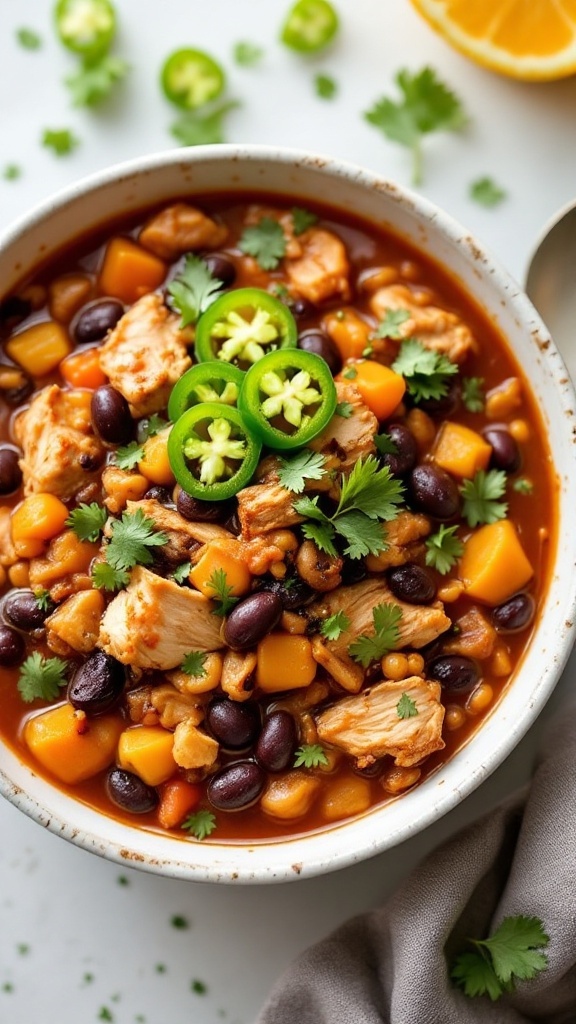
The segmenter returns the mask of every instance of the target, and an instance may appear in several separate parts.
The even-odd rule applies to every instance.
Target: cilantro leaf
[[[479,952],[464,952],[455,959],[451,972],[451,977],[457,986],[463,989],[465,995],[472,998],[482,995],[488,995],[492,1001],[496,1001],[503,993],[503,989],[495,973],[491,963]]]
[[[106,549],[106,562],[115,569],[126,570],[133,568],[136,564],[147,565],[153,563],[153,556],[149,548],[166,544],[168,540],[167,534],[156,530],[154,521],[145,515],[140,507],[133,513],[123,512],[121,520],[113,520],[111,527],[111,538]]]
[[[521,477],[513,482],[512,487],[514,491],[521,494],[528,495],[532,493],[534,488],[534,484],[531,481],[524,477]]]
[[[246,227],[243,232],[239,242],[239,247],[241,251],[255,258],[260,267],[265,270],[272,270],[276,268],[286,253],[286,240],[281,224],[269,217],[263,217],[257,224]]]
[[[458,372],[458,367],[445,355],[427,348],[416,339],[408,338],[401,343],[397,357],[392,365],[392,369],[403,376],[406,382],[407,388],[415,403],[423,400],[438,399],[446,395],[449,387],[449,378]]]
[[[318,219],[317,215],[304,208],[294,206],[291,210],[294,234],[298,236],[302,234],[312,226],[317,223]]]
[[[75,137],[69,129],[45,129],[41,138],[41,142],[44,147],[52,149],[56,156],[62,156],[67,155],[73,151],[79,144],[79,139]]]
[[[344,550],[344,555],[353,559],[359,559],[370,554],[377,555],[388,547],[383,527],[380,522],[358,510],[353,510],[337,516],[334,520],[334,526],[338,534],[344,538],[348,543]]]
[[[26,27],[16,30],[16,37],[19,44],[24,48],[30,50],[36,50],[42,47],[42,39],[36,32]]]
[[[205,662],[207,656],[205,652],[197,651],[191,651],[185,655],[181,667],[181,671],[188,675],[198,678],[203,678],[206,674]]]
[[[210,589],[214,591],[214,599],[216,603],[214,610],[214,614],[222,617],[226,616],[237,603],[239,598],[232,596],[233,587],[228,584],[227,575],[224,569],[214,570],[207,584]]]
[[[409,319],[411,315],[409,311],[405,309],[387,309],[384,318],[379,324],[375,333],[377,338],[401,339],[402,335],[399,329],[401,325]]]
[[[17,688],[24,702],[30,703],[36,699],[51,701],[58,697],[61,688],[67,685],[66,673],[68,668],[67,663],[58,657],[48,658],[43,657],[38,651],[34,651],[26,659],[21,666]]]
[[[379,603],[373,610],[374,635],[361,634],[348,648],[348,653],[366,669],[373,661],[381,659],[385,655],[399,642],[399,624],[402,617],[402,610],[396,603]]]
[[[338,86],[336,80],[327,74],[319,73],[315,75],[314,84],[316,95],[320,98],[329,100],[334,98],[338,91]]]
[[[369,123],[381,130],[386,137],[408,148],[412,154],[412,181],[414,185],[422,183],[422,137],[434,131],[459,131],[466,125],[467,119],[461,102],[454,92],[438,78],[436,72],[431,67],[424,67],[420,72],[412,74],[408,69],[401,69],[394,78],[401,94],[401,99],[397,101],[383,96],[364,116]]]
[[[322,636],[329,640],[337,640],[342,633],[349,629],[351,621],[342,610],[325,619],[320,628],[320,632]]]
[[[66,86],[70,89],[73,107],[94,107],[104,101],[110,94],[115,84],[123,79],[129,71],[129,65],[123,59],[105,54],[96,61],[84,61],[79,71],[65,79]]]
[[[166,420],[157,413],[153,413],[149,418],[145,426],[145,436],[148,438],[156,435],[169,425],[167,420]]]
[[[333,525],[329,521],[325,523],[315,522],[305,522],[302,526],[302,532],[305,538],[313,541],[319,549],[332,557],[338,557],[338,551],[333,542],[335,535],[335,530]]]
[[[341,417],[346,419],[350,418],[353,414],[353,405],[348,402],[342,402],[337,404],[335,410],[335,414]]]
[[[81,541],[96,542],[101,534],[108,517],[108,511],[102,506],[95,502],[88,504],[82,503],[71,512],[64,524],[70,527]]]
[[[540,918],[518,915],[505,918],[492,936],[484,940],[468,939],[476,947],[476,951],[462,953],[456,959],[451,970],[451,978],[469,996],[488,994],[492,1000],[498,999],[503,993],[514,989],[516,980],[528,980],[547,967],[548,958],[542,951],[550,942]]]
[[[488,176],[484,176],[477,179],[470,183],[469,190],[469,197],[484,207],[492,208],[500,204],[507,196],[506,191],[496,184],[492,178]]]
[[[143,446],[138,444],[135,440],[124,446],[120,446],[116,449],[115,456],[115,462],[120,469],[127,470],[131,470],[144,458],[145,454]]]
[[[203,106],[197,110],[186,111],[170,127],[171,134],[184,146],[191,146],[224,143],[224,119],[230,111],[240,106],[238,101],[229,100],[221,102],[208,108]]]
[[[322,765],[328,765],[329,761],[322,746],[318,744],[304,744],[296,750],[295,754],[294,767],[316,768]]]
[[[405,692],[403,692],[396,706],[397,716],[402,719],[406,719],[412,717],[417,716],[419,712],[415,701]]]
[[[447,527],[442,523],[437,532],[431,535],[426,539],[425,544],[427,550],[425,560],[427,565],[437,570],[442,575],[446,575],[464,551],[464,546],[462,542],[456,535],[457,525]]]
[[[252,67],[258,64],[262,59],[264,55],[264,51],[262,47],[247,41],[238,41],[233,48],[233,58],[235,63],[242,67]]]
[[[222,281],[213,276],[204,260],[193,254],[186,255],[184,270],[168,285],[168,291],[172,299],[172,304],[182,316],[180,327],[184,328],[190,324],[195,324],[201,315],[217,298],[223,287]]]
[[[502,470],[491,470],[487,472],[479,470],[471,480],[465,480],[459,489],[463,499],[462,514],[471,528],[481,524],[489,524],[505,518],[508,510],[508,503],[496,500],[504,495],[506,487],[506,473]]]
[[[191,814],[186,818],[181,827],[190,833],[190,835],[200,841],[209,836],[216,829],[216,822],[214,814],[207,810],[200,810]]]
[[[374,456],[370,455],[356,462],[351,472],[341,478],[341,495],[335,515],[338,516],[355,508],[374,520],[392,521],[399,513],[395,506],[402,503],[404,489],[402,483],[393,477],[388,466],[381,466]]]
[[[383,455],[389,454],[394,455],[398,454],[398,447],[389,434],[374,435],[374,443],[378,451]]]
[[[357,369],[353,366],[349,366],[343,371],[342,375],[345,379],[349,380],[353,380],[357,378],[358,374]]]
[[[281,485],[294,493],[301,493],[305,488],[305,480],[321,480],[325,475],[325,457],[321,454],[308,449],[304,449],[290,459],[280,458],[280,468],[278,474]]]
[[[192,562],[188,561],[183,563],[176,567],[172,573],[172,579],[179,584],[183,584],[189,575],[191,570],[191,563]]]
[[[94,587],[98,589],[103,589],[111,591],[119,590],[128,585],[130,579],[130,575],[128,571],[121,569],[114,568],[105,561],[95,563],[92,569],[91,575]]]
[[[47,589],[41,588],[34,591],[34,598],[39,609],[45,612],[49,611],[52,606],[52,601],[50,595],[50,593]]]
[[[4,167],[2,172],[2,176],[4,180],[9,181],[16,180],[21,177],[22,171],[19,165],[13,164],[9,164]]]
[[[479,413],[483,411],[485,402],[484,389],[483,391],[484,379],[479,377],[463,377],[461,381],[462,401],[467,410],[473,413]]]

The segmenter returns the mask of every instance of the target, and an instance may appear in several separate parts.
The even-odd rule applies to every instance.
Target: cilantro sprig
[[[445,355],[427,348],[420,342],[413,338],[402,341],[397,357],[392,365],[393,370],[404,377],[408,391],[415,403],[431,399],[436,400],[445,396],[448,391],[450,378],[458,373],[458,367]]]
[[[170,132],[182,146],[192,146],[208,144],[218,144],[224,142],[224,127],[226,115],[241,105],[235,100],[228,100],[186,111],[170,126]]]
[[[315,224],[317,223],[318,219],[317,215],[304,208],[295,206],[291,210],[294,235],[298,236],[302,234]]]
[[[319,453],[304,448],[301,452],[289,459],[280,458],[280,468],[278,472],[279,481],[283,487],[297,494],[301,493],[305,488],[307,480],[314,481],[320,481],[325,475],[325,457]]]
[[[65,523],[65,525],[71,528],[80,541],[96,542],[100,536],[108,517],[108,511],[102,506],[95,502],[89,504],[82,503],[71,512]]]
[[[42,145],[47,148],[52,149],[55,155],[59,157],[70,154],[79,144],[79,139],[68,129],[45,129],[42,135],[41,140]]]
[[[111,537],[105,548],[105,560],[96,564],[91,572],[94,587],[110,590],[116,590],[128,584],[130,578],[129,572],[136,564],[149,565],[155,560],[151,549],[167,544],[168,536],[162,531],[158,531],[153,520],[145,515],[140,507],[133,513],[123,512],[121,520],[113,520],[110,527]]]
[[[191,570],[191,561],[186,561],[177,566],[172,573],[172,579],[177,583],[181,585],[185,582],[189,575]]]
[[[374,633],[372,635],[362,634],[348,647],[348,653],[366,669],[373,661],[381,659],[399,642],[399,624],[402,618],[402,609],[395,603],[379,603],[373,610]]]
[[[108,98],[116,84],[124,79],[130,68],[129,64],[120,58],[109,55],[104,55],[95,61],[84,61],[77,72],[64,80],[71,93],[73,107],[95,107]]]
[[[239,248],[246,254],[252,256],[263,270],[272,270],[276,268],[286,253],[286,239],[281,224],[269,217],[262,217],[258,223],[245,228],[239,242]]]
[[[203,678],[206,674],[205,662],[207,657],[206,653],[196,650],[189,652],[185,655],[181,665],[181,671],[186,674],[196,678]]]
[[[193,254],[189,254],[186,258],[183,270],[168,286],[168,292],[171,297],[173,306],[181,315],[182,319],[180,324],[181,328],[196,323],[200,316],[217,298],[223,287],[222,281],[213,276],[206,263],[200,258]]]
[[[200,841],[209,836],[217,828],[215,816],[212,812],[202,809],[189,815],[182,824],[181,828],[186,831],[193,837]]]
[[[325,752],[321,745],[317,744],[304,744],[295,751],[294,767],[314,768],[330,764]]]
[[[326,618],[323,622],[320,628],[320,634],[326,639],[334,641],[339,639],[341,633],[349,629],[351,621],[347,615],[341,610],[336,613]]]
[[[509,503],[498,501],[504,494],[506,489],[506,473],[502,470],[479,470],[471,480],[465,480],[459,489],[463,499],[462,514],[471,528],[483,524],[491,524],[506,517]]]
[[[483,411],[485,403],[484,384],[484,379],[479,377],[463,377],[461,381],[461,386],[462,400],[465,407],[468,411],[475,413],[479,413]]]
[[[540,919],[534,916],[517,915],[506,917],[492,936],[486,939],[467,939],[475,947],[473,951],[459,953],[451,967],[451,977],[457,986],[463,989],[465,995],[472,997],[488,995],[493,1002],[505,993],[513,991],[517,980],[530,980],[547,967],[548,961],[547,955],[543,952],[550,940]]]
[[[387,309],[383,318],[376,329],[375,334],[377,338],[401,339],[402,335],[399,329],[403,323],[410,319],[410,313],[407,309]]]
[[[492,208],[498,206],[507,196],[506,191],[502,188],[489,176],[483,176],[470,183],[469,190],[469,195],[475,202],[488,208]]]
[[[143,460],[145,456],[144,447],[134,440],[127,445],[123,446],[119,446],[116,450],[114,457],[116,464],[119,468],[127,471],[133,469],[139,462]]]
[[[45,658],[37,651],[33,651],[21,665],[17,688],[24,702],[30,703],[37,699],[48,701],[56,699],[59,695],[60,689],[68,684],[66,676],[68,668],[67,662],[57,657]]]
[[[214,593],[215,609],[214,607],[214,614],[224,618],[238,602],[239,598],[232,596],[233,587],[228,584],[227,575],[224,569],[215,569],[209,579],[207,585]]]
[[[416,702],[410,697],[408,693],[403,692],[396,706],[397,715],[401,719],[406,719],[417,716],[419,714]]]
[[[437,532],[429,536],[425,541],[426,553],[425,559],[426,565],[435,569],[442,575],[446,575],[461,556],[464,550],[464,544],[456,534],[459,526],[455,525],[448,527],[442,523]]]

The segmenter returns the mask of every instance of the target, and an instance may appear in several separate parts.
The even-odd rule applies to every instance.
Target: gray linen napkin
[[[275,986],[256,1024],[523,1024],[536,1021],[548,1024],[576,1024],[576,714],[561,722],[557,719],[548,733],[529,789],[452,838],[426,858],[384,907],[353,919],[299,957]],[[517,982],[516,990],[493,1002],[486,996],[469,998],[451,985],[445,959],[465,947],[465,937],[484,937],[492,933],[504,917],[517,915],[540,917],[550,938],[547,968],[530,981]]]

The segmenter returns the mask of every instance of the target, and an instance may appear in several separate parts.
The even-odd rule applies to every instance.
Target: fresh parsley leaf
[[[237,603],[239,598],[232,596],[233,587],[228,584],[227,575],[224,569],[214,570],[207,584],[210,589],[214,591],[214,599],[216,603],[214,610],[214,614],[222,617],[226,616]]]
[[[350,627],[351,621],[342,610],[325,619],[320,628],[321,635],[327,639],[334,641],[338,639],[342,632],[344,632]]]
[[[52,602],[49,591],[43,588],[41,588],[34,591],[34,597],[37,604],[38,608],[45,612],[49,611],[52,606]]]
[[[448,527],[442,524],[437,531],[426,539],[425,544],[427,550],[425,560],[427,565],[435,569],[442,575],[447,574],[463,553],[464,547],[462,542],[456,535],[457,525]]]
[[[387,309],[383,319],[379,324],[374,335],[378,338],[400,339],[402,335],[399,329],[401,325],[409,319],[411,315],[409,311],[405,309]]]
[[[130,579],[130,575],[128,571],[121,569],[114,568],[105,561],[95,563],[92,569],[91,576],[94,588],[112,591],[118,590],[128,585]]]
[[[314,79],[314,86],[316,94],[319,98],[330,100],[334,98],[338,91],[338,85],[334,78],[326,74],[318,73]]]
[[[191,562],[188,561],[181,564],[175,568],[172,574],[172,579],[179,584],[183,584],[189,576],[191,569]]]
[[[294,767],[316,768],[322,765],[328,765],[329,761],[322,746],[318,744],[304,744],[296,750],[295,754]]]
[[[188,675],[198,678],[203,678],[206,674],[205,662],[207,654],[200,651],[192,651],[186,654],[181,665],[181,671]]]
[[[13,164],[9,164],[4,167],[2,172],[2,176],[4,180],[9,181],[16,180],[21,177],[22,171],[19,165]]]
[[[262,47],[247,41],[240,41],[234,44],[233,51],[233,58],[236,64],[242,67],[252,67],[258,64],[262,59],[264,55],[264,51]]]
[[[36,32],[26,27],[16,30],[16,37],[19,44],[24,48],[30,50],[36,50],[42,47],[42,39]]]
[[[146,438],[154,436],[160,432],[166,427],[168,426],[168,421],[155,412],[149,418],[145,426],[145,434]]]
[[[490,208],[497,206],[507,197],[506,191],[496,184],[492,178],[488,176],[484,176],[472,181],[469,187],[469,194],[472,199],[481,205]]]
[[[123,59],[105,54],[96,61],[87,61],[83,62],[79,71],[65,79],[66,86],[70,89],[73,107],[93,107],[98,105],[109,96],[115,84],[121,81],[129,71],[129,65]]]
[[[416,339],[408,338],[401,343],[397,357],[392,365],[392,369],[403,376],[406,382],[407,388],[415,403],[425,400],[438,399],[446,395],[449,385],[449,378],[458,372],[458,367],[445,355],[427,348]]]
[[[304,208],[294,206],[291,210],[294,234],[298,236],[302,234],[312,226],[317,223],[318,219],[317,215]]]
[[[257,224],[246,227],[239,241],[239,247],[241,251],[255,258],[260,267],[265,270],[272,270],[276,268],[286,253],[286,240],[281,224],[269,217],[263,217]]]
[[[412,717],[417,716],[419,712],[415,701],[405,692],[403,692],[396,706],[397,716],[402,719],[406,719]]]
[[[402,96],[399,102],[384,96],[365,115],[366,121],[382,131],[387,138],[408,148],[412,154],[412,182],[416,185],[422,183],[422,137],[430,133],[441,130],[458,132],[466,126],[467,118],[461,102],[454,92],[438,78],[436,72],[431,67],[425,67],[414,75],[407,69],[400,70],[394,78]]]
[[[463,377],[461,381],[461,390],[463,403],[467,410],[473,413],[479,413],[483,411],[485,402],[485,397],[483,387],[484,383],[484,379],[479,377]]]
[[[382,455],[389,454],[395,455],[398,454],[398,448],[396,444],[390,436],[390,434],[374,435],[374,443],[377,449]]]
[[[184,328],[190,324],[195,324],[201,315],[217,298],[223,287],[222,281],[213,276],[204,260],[193,254],[189,254],[186,258],[184,269],[167,287],[172,300],[172,304],[182,316],[180,327]]]
[[[399,642],[399,631],[398,627],[402,617],[402,610],[396,603],[381,603],[373,609],[374,635],[361,634],[348,648],[348,653],[366,669],[373,661],[381,659]]]
[[[115,569],[126,570],[133,568],[136,564],[147,565],[153,563],[153,555],[149,549],[167,544],[168,538],[166,534],[156,530],[154,521],[145,515],[140,507],[133,513],[123,512],[121,520],[113,520],[111,527],[111,538],[106,548],[106,562]]]
[[[505,518],[508,510],[508,504],[497,500],[504,495],[506,488],[506,473],[502,470],[490,470],[486,472],[480,469],[471,480],[465,480],[459,489],[463,499],[462,514],[471,528],[481,524],[489,524]]]
[[[108,517],[108,511],[102,506],[95,502],[88,504],[82,503],[71,512],[65,523],[65,525],[70,527],[79,539],[83,541],[96,542],[101,534]]]
[[[342,374],[343,377],[348,380],[354,380],[358,375],[358,370],[353,366],[346,368]]]
[[[341,402],[336,405],[335,411],[335,415],[348,419],[353,415],[353,404],[346,402]]]
[[[516,980],[530,980],[547,967],[548,958],[542,951],[549,944],[549,937],[545,932],[543,923],[539,918],[520,915],[505,918],[492,936],[484,940],[468,939],[477,949],[473,952],[464,952],[457,957],[451,969],[451,977],[466,995],[473,997],[486,994],[494,1001],[504,993],[514,990]]]
[[[321,480],[325,475],[325,457],[321,454],[308,449],[304,449],[290,459],[280,458],[280,468],[278,474],[280,485],[296,494],[303,492],[306,480]]]
[[[145,454],[143,446],[138,444],[135,440],[124,446],[120,446],[116,449],[115,456],[115,462],[120,469],[127,470],[131,470],[144,458]]]
[[[213,105],[209,108],[203,106],[195,110],[186,111],[170,127],[171,134],[184,146],[191,146],[224,143],[224,121],[227,114],[234,109],[240,106],[239,101],[229,100]]]
[[[52,149],[55,155],[60,157],[71,153],[79,144],[79,139],[68,129],[45,129],[41,138],[41,142],[44,147]]]
[[[26,659],[21,666],[17,688],[24,702],[30,703],[36,699],[47,701],[55,700],[59,695],[61,688],[67,685],[66,673],[68,668],[67,663],[58,657],[44,658],[38,651],[34,651]]]
[[[216,822],[214,814],[207,810],[200,810],[191,814],[186,818],[181,827],[196,839],[201,841],[210,835],[216,829]]]
[[[530,495],[533,491],[534,485],[531,481],[524,477],[521,477],[514,481],[512,485],[513,490],[518,493],[526,495]]]

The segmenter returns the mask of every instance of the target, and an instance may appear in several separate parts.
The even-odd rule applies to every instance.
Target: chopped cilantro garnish
[[[82,541],[96,542],[101,534],[108,517],[108,511],[102,506],[95,502],[88,504],[82,503],[71,512],[65,524],[71,528],[78,538]]]
[[[36,50],[42,47],[42,40],[38,33],[26,27],[23,27],[16,30],[16,36],[17,40],[22,47],[29,50]]]
[[[102,1006],[99,1011],[98,1018],[100,1021],[109,1022],[114,1022],[114,1017],[111,1010],[107,1006]]]
[[[135,441],[131,441],[127,446],[120,446],[116,449],[115,456],[115,462],[120,469],[127,470],[133,469],[138,463],[144,459],[145,455],[144,448]]]
[[[280,458],[280,467],[278,474],[280,485],[294,493],[301,493],[305,488],[305,481],[310,480],[321,480],[325,475],[325,457],[321,454],[308,449],[304,449],[290,459]]]
[[[506,191],[496,184],[493,179],[488,176],[484,176],[472,181],[469,187],[469,194],[472,199],[481,205],[490,208],[497,206],[507,197]]]
[[[193,979],[190,986],[192,991],[196,994],[201,995],[205,995],[208,990],[206,984],[202,981],[198,979]]]
[[[144,431],[146,438],[151,437],[156,435],[169,425],[167,421],[157,413],[153,413],[149,418],[145,425]]]
[[[286,240],[281,224],[269,217],[263,217],[256,225],[252,225],[245,228],[240,239],[239,244],[241,251],[255,258],[260,267],[265,270],[272,270],[276,268],[286,253]]]
[[[338,90],[338,86],[336,81],[333,77],[323,73],[317,73],[314,78],[314,86],[316,94],[319,98],[331,100],[336,96]]]
[[[67,685],[66,673],[68,669],[68,663],[57,657],[45,658],[38,651],[34,651],[26,659],[21,666],[17,688],[22,698],[27,704],[37,699],[48,701],[56,699],[59,695],[61,688]]]
[[[106,562],[102,561],[94,564],[91,573],[93,587],[106,590],[113,591],[121,589],[129,584],[130,576],[128,571],[114,568]]]
[[[153,555],[149,548],[161,546],[167,543],[168,538],[166,534],[156,530],[154,521],[145,515],[140,507],[133,513],[123,512],[121,520],[113,520],[111,527],[111,538],[106,548],[106,562],[115,569],[126,570],[133,568],[136,564],[147,565],[153,563]]]
[[[481,524],[489,524],[505,518],[508,508],[508,504],[497,500],[504,495],[506,488],[506,473],[502,470],[491,470],[487,472],[479,470],[471,480],[465,480],[459,489],[463,499],[462,514],[471,528]]]
[[[252,67],[258,64],[262,59],[264,55],[264,51],[262,47],[247,41],[240,41],[234,44],[233,51],[233,56],[235,63],[242,67]]]
[[[414,700],[405,692],[403,692],[396,706],[397,716],[402,719],[406,719],[418,715],[418,709]]]
[[[353,404],[346,402],[341,402],[336,405],[335,411],[335,415],[348,419],[353,415]]]
[[[3,180],[10,181],[16,180],[21,177],[22,171],[19,165],[13,164],[9,164],[4,167],[2,173]]]
[[[294,234],[298,236],[302,234],[316,223],[318,219],[317,215],[304,208],[294,206],[291,210]]]
[[[214,599],[216,603],[214,610],[214,614],[223,617],[239,602],[237,597],[232,596],[233,587],[228,584],[227,575],[224,569],[216,569],[212,574],[207,585],[210,589],[214,591]]]
[[[208,108],[203,106],[197,110],[189,110],[182,114],[170,127],[170,132],[182,146],[189,146],[224,143],[224,121],[227,114],[234,109],[240,106],[239,101],[229,100],[212,105]]]
[[[79,139],[68,129],[45,129],[42,135],[41,142],[43,146],[52,150],[56,156],[62,156],[70,154],[79,144]]]
[[[188,577],[190,573],[191,569],[191,563],[192,562],[188,561],[181,564],[175,568],[172,574],[172,579],[179,584],[183,584]]]
[[[458,367],[445,355],[428,348],[415,339],[409,338],[401,343],[397,357],[392,365],[392,369],[405,378],[408,391],[416,403],[425,400],[438,399],[446,395],[448,390],[450,377],[458,373]]]
[[[325,752],[321,745],[317,744],[304,744],[296,750],[295,754],[294,767],[316,768],[322,765],[328,765],[329,762]]]
[[[181,665],[181,671],[186,674],[196,678],[203,678],[206,674],[205,662],[207,657],[206,653],[199,651],[191,651],[185,655]]]
[[[200,316],[217,298],[223,287],[222,281],[213,276],[204,260],[193,254],[189,254],[186,258],[184,269],[167,287],[172,300],[172,304],[182,317],[180,326],[183,328],[190,324],[195,324]]]
[[[384,433],[384,434],[374,436],[374,443],[380,454],[384,455],[389,454],[394,455],[398,454],[398,447],[389,434]]]
[[[217,828],[214,814],[207,810],[202,809],[189,815],[182,824],[182,829],[188,831],[191,836],[201,841],[212,833]],[[188,924],[180,925],[175,925],[175,918],[173,918],[172,923],[174,927],[188,927]]]
[[[395,603],[379,603],[373,610],[374,633],[370,635],[364,634],[358,637],[348,648],[348,653],[366,669],[373,661],[381,659],[399,642],[399,631],[398,627],[402,617],[402,609]]]
[[[512,487],[514,491],[521,494],[528,495],[532,493],[534,488],[534,484],[531,481],[524,477],[521,477],[513,482]]]
[[[98,105],[109,96],[115,84],[121,81],[129,71],[129,64],[116,56],[104,55],[96,61],[84,61],[78,71],[64,80],[71,93],[73,106],[80,107],[93,107]]]
[[[448,527],[442,524],[437,531],[426,539],[425,544],[427,550],[425,560],[427,565],[437,570],[441,575],[445,575],[451,569],[463,552],[464,546],[462,542],[456,535],[457,525]]]
[[[39,608],[45,612],[51,608],[52,604],[50,593],[47,589],[41,588],[34,591],[34,597]]]
[[[487,995],[494,1001],[504,994],[514,990],[516,981],[532,979],[548,966],[548,958],[542,951],[549,944],[549,937],[544,930],[544,924],[538,917],[518,915],[504,918],[492,936],[483,940],[471,938],[467,941],[475,947],[474,951],[460,953],[453,963],[450,974],[456,985],[463,989],[465,995],[472,997]]]
[[[404,309],[387,309],[383,319],[379,324],[375,333],[377,338],[401,339],[402,335],[399,329],[401,325],[409,319],[411,315],[409,311]]]
[[[343,611],[339,611],[324,620],[320,628],[321,635],[327,639],[333,641],[338,640],[342,632],[344,632],[349,628],[351,623],[349,618]]]
[[[126,875],[119,875],[116,880],[118,885],[124,887],[125,887],[129,886],[130,882]]]
[[[357,378],[358,374],[357,370],[354,366],[350,366],[345,370],[342,375],[345,379],[349,380],[353,380]]]
[[[484,383],[484,379],[479,377],[463,377],[461,383],[462,401],[467,410],[473,413],[479,413],[483,411],[485,402],[485,397],[483,387]]]

